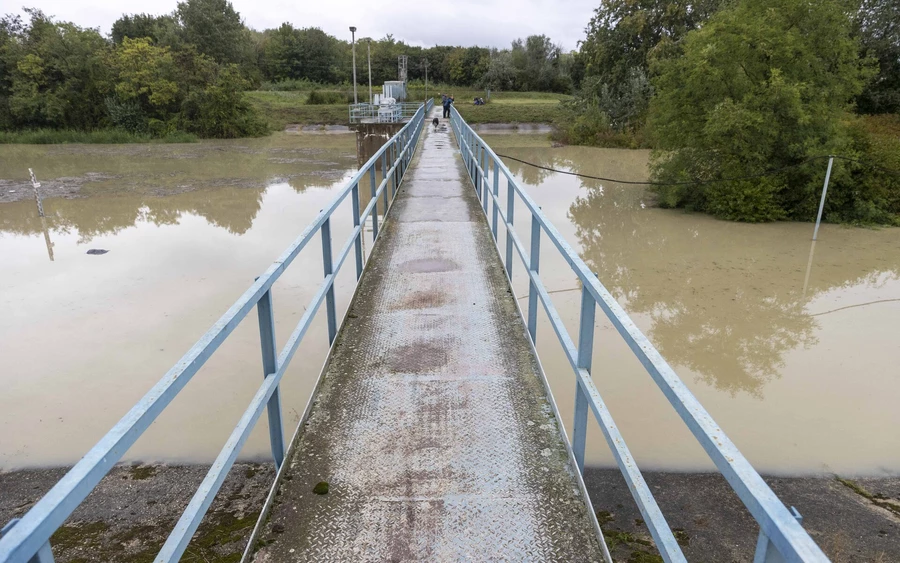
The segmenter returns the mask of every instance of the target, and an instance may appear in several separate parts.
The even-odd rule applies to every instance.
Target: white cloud
[[[350,39],[349,26],[354,25],[358,28],[357,36],[380,38],[388,34],[412,44],[426,46],[438,44],[448,45],[508,47],[513,39],[533,34],[546,34],[569,50],[575,48],[599,0],[576,0],[563,2],[550,0],[489,1],[459,0],[444,3],[424,2],[420,4],[404,2],[394,4],[372,0],[230,0],[249,26],[258,29],[274,27],[286,21],[297,27],[318,27],[335,36]],[[177,0],[18,0],[27,6],[37,8],[60,19],[88,27],[99,27],[105,34],[122,13],[168,13],[174,10]],[[14,10],[5,2],[0,12],[6,13]]]

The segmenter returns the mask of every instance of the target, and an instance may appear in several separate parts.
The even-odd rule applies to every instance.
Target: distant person
[[[450,108],[454,101],[452,95],[446,97],[443,101],[443,118],[450,118]]]

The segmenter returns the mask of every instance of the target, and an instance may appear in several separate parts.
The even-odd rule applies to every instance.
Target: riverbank
[[[111,562],[132,563],[151,561],[205,474],[206,466],[119,465],[110,472],[53,538],[54,554],[59,563]],[[886,563],[900,560],[900,477],[838,479],[833,476],[764,478],[786,506],[795,506],[803,516],[805,528],[834,563]],[[720,474],[645,472],[645,477],[689,561],[726,562],[751,561],[758,532],[757,526]],[[273,479],[272,464],[239,463],[232,469],[183,560],[188,561],[237,562]],[[645,526],[618,469],[587,468],[585,481],[615,561],[654,563],[659,561]],[[66,471],[66,467],[0,472],[0,523],[23,515]]]

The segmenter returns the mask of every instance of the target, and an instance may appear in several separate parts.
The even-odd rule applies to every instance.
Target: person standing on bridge
[[[450,96],[446,96],[443,100],[443,118],[450,118],[450,108],[454,100],[451,94]]]

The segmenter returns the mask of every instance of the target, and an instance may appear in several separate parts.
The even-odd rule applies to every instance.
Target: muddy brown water
[[[509,166],[538,204],[745,455],[759,470],[775,474],[826,473],[897,474],[900,470],[900,371],[900,229],[867,229],[823,224],[815,247],[811,242],[813,223],[744,224],[721,221],[702,215],[651,207],[652,200],[642,187],[580,179],[509,162]],[[594,348],[593,378],[641,467],[674,470],[713,469],[710,461],[599,309]],[[506,137],[488,139],[498,152],[546,166],[590,175],[637,181],[647,179],[648,152],[574,147],[547,149]],[[547,238],[542,239],[541,274],[572,336],[577,336],[580,284]],[[542,311],[538,349],[565,421],[571,421],[575,382],[570,368]],[[590,420],[588,462],[605,465],[614,463],[596,423]],[[522,307],[527,307],[527,283],[520,263],[514,285]],[[530,240],[524,205],[517,212],[520,240]]]
[[[0,331],[0,468],[74,463],[132,406],[311,221],[357,168],[354,135],[279,134],[265,139],[180,145],[64,146],[0,146]],[[900,229],[862,229],[823,225],[816,247],[811,244],[812,223],[752,225],[721,222],[702,215],[657,209],[642,188],[564,176],[507,162],[529,192],[751,462],[761,470],[778,473],[900,473],[900,378],[896,367],[900,356]],[[256,316],[250,315],[124,459],[209,462],[222,446],[262,377]],[[596,383],[640,465],[649,469],[706,470],[712,465],[609,323],[598,313],[593,372]],[[491,133],[488,140],[498,152],[571,171],[634,180],[646,179],[647,152],[568,147],[551,149],[543,135]],[[319,244],[310,244],[274,287],[276,330],[282,345],[322,279]],[[289,432],[299,419],[327,351],[323,317],[319,314],[283,381],[283,408]],[[578,282],[563,260],[545,238],[541,262],[542,276],[572,335],[577,334]],[[574,377],[542,312],[537,347],[565,421],[571,421]],[[53,198],[45,200],[46,220],[39,219],[25,180],[30,166]],[[588,463],[610,465],[613,460],[593,420],[588,435]],[[269,454],[264,416],[244,449],[245,457],[263,459]],[[339,311],[345,310],[353,287],[352,262],[336,280]],[[349,201],[333,225],[336,250],[351,228]],[[518,262],[513,284],[521,306],[527,307],[527,285]],[[519,235],[528,240],[524,207],[518,206]],[[105,255],[86,255],[92,248],[110,250]]]

